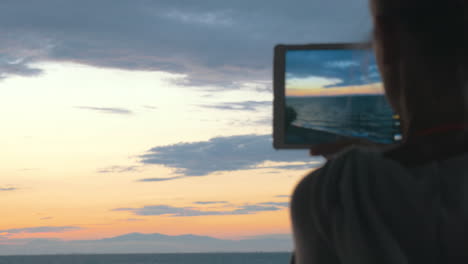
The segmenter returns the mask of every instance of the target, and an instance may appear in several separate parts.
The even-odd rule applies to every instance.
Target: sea
[[[97,255],[50,255],[28,256],[0,256],[0,264],[283,264],[290,263],[291,253],[188,253],[182,254],[119,254]]]
[[[334,133],[344,136],[348,136],[364,138],[374,141],[384,143],[391,143],[399,139],[401,135],[400,124],[384,95],[351,95],[347,96],[286,97],[286,105],[293,109],[296,113],[297,117],[292,124],[298,127],[312,129]]]

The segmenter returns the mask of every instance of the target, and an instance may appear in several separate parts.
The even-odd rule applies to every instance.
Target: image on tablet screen
[[[286,131],[285,136],[286,144],[308,144],[311,140],[318,144],[317,139],[322,139],[326,143],[327,137],[336,139],[336,135],[362,138],[381,143],[392,143],[401,139],[399,118],[394,112],[385,98],[382,82],[372,50],[287,50],[285,61],[286,69],[285,82],[285,127]]]

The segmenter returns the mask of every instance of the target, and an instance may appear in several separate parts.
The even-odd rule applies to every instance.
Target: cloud
[[[261,107],[265,107],[272,106],[272,101],[246,101],[244,102],[222,103],[221,104],[209,105],[200,105],[200,107],[212,109],[222,110],[226,110],[247,111],[256,111]]]
[[[144,219],[132,218],[126,218],[128,219],[124,219],[124,221],[131,222],[135,222],[146,221]]]
[[[137,180],[140,182],[159,182],[170,181],[183,178],[185,177],[170,177],[166,178],[149,178]]]
[[[292,196],[290,195],[276,195],[275,198],[289,198]]]
[[[313,52],[303,51],[289,51],[287,55],[287,79],[315,77],[321,77],[336,80],[336,82],[324,87],[334,87],[358,85],[362,85],[381,82],[381,80],[374,56],[372,55],[372,51],[359,51],[351,52],[347,50],[337,50],[332,52],[328,51],[317,51]]]
[[[288,207],[289,207],[289,203],[287,202],[265,202],[267,203],[262,203],[259,205],[272,206]]]
[[[4,27],[6,26],[0,27],[0,34],[2,34],[2,42],[0,45],[0,80],[12,76],[17,75],[31,77],[40,75],[43,71],[41,69],[31,66],[31,63],[38,61],[47,60],[48,56],[47,55],[53,46],[50,40],[44,34],[30,30],[14,29],[14,24],[12,28]],[[0,13],[4,12],[4,1],[0,5],[2,9]]]
[[[18,188],[14,187],[0,187],[0,192],[6,192],[18,190]]]
[[[8,77],[8,76],[15,75],[28,76],[28,77],[40,75],[42,72],[42,70],[28,66],[25,61],[15,61],[9,62],[4,59],[2,64],[1,62],[0,65],[0,79],[4,79]],[[0,59],[1,61],[1,56]]]
[[[283,165],[270,166],[260,167],[258,168],[265,169],[273,169],[292,170],[308,170],[313,168],[317,166],[318,165],[322,164],[322,161],[318,161],[314,162],[310,162],[302,164]]]
[[[40,220],[49,220],[54,218],[52,217],[42,217],[44,218],[40,218]]]
[[[19,171],[32,171],[39,170],[39,168],[22,168],[24,169],[19,169]]]
[[[166,205],[154,205],[146,206],[139,208],[116,208],[111,211],[124,211],[131,212],[136,215],[143,216],[158,216],[181,217],[207,216],[226,215],[248,215],[257,213],[262,212],[266,212],[277,211],[285,209],[288,205],[281,203],[273,204],[275,203],[262,203],[258,204],[250,204],[239,206],[232,210],[216,211],[207,211],[192,207],[177,207]]]
[[[79,230],[83,228],[76,226],[59,226],[55,227],[47,226],[42,226],[40,227],[19,228],[17,229],[8,229],[0,230],[0,233],[16,234],[25,233],[58,233],[72,231]]]
[[[194,204],[205,205],[220,204],[226,204],[229,202],[225,201],[196,201],[198,202],[194,202]]]
[[[76,106],[75,108],[79,109],[90,110],[102,113],[110,114],[129,115],[133,114],[134,113],[130,110],[122,108],[108,108],[98,107],[80,106]]]
[[[148,105],[144,105],[143,108],[151,110],[157,110],[158,108],[159,107]]]
[[[157,164],[176,169],[176,173],[186,176],[204,176],[215,172],[254,169],[259,165],[266,161],[279,162],[302,162],[310,164],[310,168],[319,167],[318,158],[310,157],[307,151],[299,150],[289,150],[279,151],[272,148],[272,135],[242,135],[244,136],[221,137],[213,138],[208,141],[195,142],[189,143],[182,143],[166,146],[152,148],[145,154],[140,156],[142,164]],[[292,168],[297,169],[296,164]]]
[[[111,167],[100,169],[96,172],[105,174],[108,173],[121,173],[134,172],[138,171],[139,166],[130,166],[126,167],[122,166],[111,166]]]
[[[245,127],[250,126],[248,127],[255,126],[255,127],[262,126],[266,126],[271,127],[273,123],[273,120],[270,113],[269,117],[259,118],[250,118],[243,116],[239,116],[238,120],[233,120],[229,122],[229,125],[238,127],[245,126]]]
[[[272,168],[288,170],[304,170],[311,169],[311,168],[310,164],[305,164],[303,165],[290,165],[272,166],[268,168]]]
[[[33,76],[41,73],[40,69],[34,68],[31,63],[41,61],[67,61],[102,67],[137,70],[164,71],[186,75],[185,83],[193,85],[217,85],[221,87],[237,87],[236,83],[270,79],[273,46],[278,43],[344,42],[361,41],[372,30],[366,0],[349,1],[331,0],[300,0],[293,4],[280,0],[251,1],[247,0],[231,1],[206,0],[202,1],[177,1],[167,0],[151,1],[99,0],[64,1],[48,0],[34,1],[30,0],[0,1],[0,32],[2,39],[0,46],[0,76],[15,75]]]

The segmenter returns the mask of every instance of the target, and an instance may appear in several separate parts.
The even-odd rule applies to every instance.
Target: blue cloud
[[[0,230],[0,233],[18,234],[21,233],[59,233],[63,232],[79,230],[83,228],[76,226],[41,226],[39,227],[20,228],[14,229],[8,229]]]
[[[304,170],[311,169],[311,164],[313,163],[305,163],[307,164],[302,164],[284,165],[271,166],[265,167],[261,167],[264,168],[276,169],[289,170]],[[315,166],[320,165],[323,163],[320,161],[316,161],[316,162],[312,164],[315,164]]]
[[[150,110],[157,110],[158,108],[159,107],[148,105],[144,105],[143,108]]]
[[[166,178],[149,178],[137,180],[140,182],[159,182],[170,181],[183,178],[185,177],[170,177]]]
[[[322,51],[288,51],[286,61],[288,78],[296,78],[319,77],[339,80],[336,84],[330,85],[325,87],[334,87],[358,85],[362,85],[374,83],[381,81],[376,62],[372,52],[365,50],[360,51],[338,50],[326,50]]]
[[[245,215],[254,214],[260,212],[266,212],[277,211],[285,209],[288,205],[284,203],[270,203],[266,203],[254,204],[249,204],[241,206],[231,210],[213,211],[206,211],[191,207],[177,207],[166,205],[154,205],[146,206],[139,208],[116,208],[111,211],[124,211],[131,212],[136,215],[143,216],[158,216],[181,217],[207,216],[224,215]]]
[[[135,222],[146,221],[144,219],[134,218],[126,218],[128,219],[124,219],[124,221],[131,222]]]
[[[14,187],[0,187],[0,192],[6,192],[18,190],[18,188]]]
[[[36,61],[67,61],[102,67],[136,70],[164,71],[187,75],[186,84],[205,85],[216,84],[223,88],[237,86],[233,84],[245,81],[266,80],[270,79],[271,58],[274,45],[281,42],[298,43],[321,42],[319,43],[361,41],[371,29],[370,19],[366,0],[347,1],[335,0],[298,0],[293,3],[281,0],[267,0],[251,1],[247,0],[227,1],[212,0],[196,1],[179,1],[167,0],[149,1],[99,0],[62,1],[50,0],[33,1],[20,0],[16,1],[0,1],[0,33],[2,37],[0,48],[4,54],[0,57],[0,78],[11,75],[35,76],[41,72],[30,65]]]
[[[273,102],[271,101],[246,101],[244,102],[240,102],[224,103],[212,105],[201,105],[201,107],[206,108],[221,110],[248,111],[258,111],[258,108],[272,106]]]
[[[262,163],[267,161],[278,162],[302,162],[307,163],[299,166],[302,168],[307,167],[311,169],[321,165],[322,158],[311,157],[305,150],[287,150],[279,151],[272,148],[272,135],[242,135],[244,136],[221,137],[213,138],[208,141],[186,143],[182,143],[166,146],[152,148],[145,154],[140,156],[142,164],[156,164],[176,169],[176,173],[186,176],[204,176],[215,172],[226,171],[233,171],[255,169]],[[297,164],[290,167],[286,166],[279,166],[284,169],[298,169]]]
[[[74,108],[81,109],[95,111],[97,112],[109,114],[130,115],[134,113],[130,110],[122,108],[113,108],[99,107],[81,106],[77,106]]]
[[[128,167],[120,166],[112,166],[110,167],[104,168],[97,171],[99,173],[105,174],[110,173],[121,173],[134,172],[138,171],[138,168],[140,167],[134,166],[126,166]]]
[[[194,204],[205,205],[220,204],[226,204],[229,202],[225,201],[196,201],[198,202],[194,202]]]
[[[274,206],[289,207],[289,203],[287,202],[268,202],[264,203],[259,204],[261,205],[270,206]]]

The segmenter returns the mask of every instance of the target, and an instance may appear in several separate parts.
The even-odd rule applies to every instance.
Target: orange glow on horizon
[[[263,120],[271,115],[267,107],[257,111],[247,111],[245,116],[237,111],[228,111],[205,106],[216,106],[223,102],[252,102],[269,100],[270,93],[247,90],[224,91],[215,97],[206,96],[206,92],[173,83],[177,76],[161,73],[116,70],[64,63],[47,63],[36,66],[44,70],[44,74],[34,77],[13,77],[0,82],[4,103],[0,104],[0,110],[6,113],[0,143],[3,147],[0,157],[3,163],[0,173],[3,177],[0,183],[3,215],[9,216],[0,219],[0,243],[24,243],[20,239],[98,240],[136,232],[147,234],[156,233],[171,235],[191,234],[226,239],[239,239],[250,236],[291,233],[289,211],[285,204],[297,183],[307,172],[317,167],[313,160],[296,163],[286,160],[282,163],[261,160],[242,166],[237,170],[227,170],[221,166],[219,170],[207,169],[207,174],[197,177],[183,174],[184,167],[164,162],[152,164],[142,162],[140,157],[155,147],[205,142],[218,137],[236,137],[242,135],[264,136],[272,132],[269,124],[257,124],[255,120]],[[139,215],[136,210],[151,206],[165,206],[172,210],[220,211],[226,214],[182,217]],[[97,109],[127,109],[131,114],[108,113]],[[178,179],[158,182],[141,181],[145,179],[174,178]],[[202,204],[211,201],[226,201],[222,205]],[[264,212],[254,206],[275,207]],[[298,165],[299,169],[282,169],[289,165]],[[250,205],[253,209],[242,212],[242,208]],[[261,205],[269,203],[282,203],[277,206]],[[76,106],[85,106],[91,109],[81,109]],[[304,169],[300,165],[311,166]],[[115,210],[125,208],[130,210]]]
[[[384,92],[382,85],[371,84],[373,85],[352,86],[346,87],[319,88],[308,88],[286,87],[286,96],[297,97],[322,96],[330,96],[353,95],[357,95],[372,94],[374,95],[383,94]]]
[[[113,221],[108,224],[83,226],[81,230],[77,230],[55,233],[26,233],[8,234],[8,239],[46,238],[50,238],[66,240],[92,240],[113,237],[136,232],[149,234],[153,233],[157,233],[174,236],[178,235],[191,234],[205,236],[209,236],[222,239],[240,239],[244,237],[268,234],[287,234],[291,233],[289,221],[289,209],[272,212],[268,212],[246,215],[202,216],[186,217],[153,216],[141,217],[142,221],[131,222],[121,221]]]

